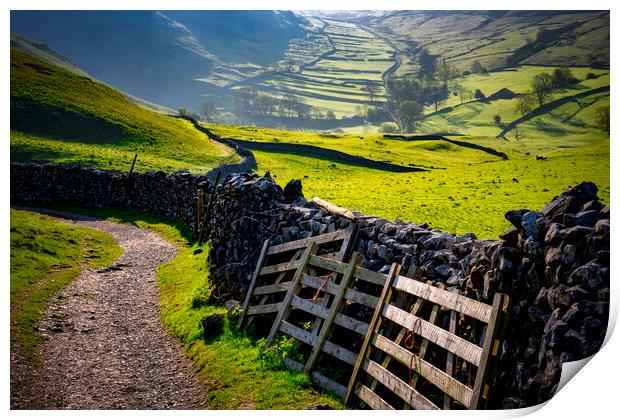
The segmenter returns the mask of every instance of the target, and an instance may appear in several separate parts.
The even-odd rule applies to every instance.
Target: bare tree
[[[553,80],[552,76],[547,73],[540,73],[533,78],[532,82],[532,86],[533,92],[539,105],[540,106],[544,105],[545,101],[549,98],[553,89]]]
[[[536,98],[531,94],[523,94],[518,97],[516,105],[516,111],[520,113],[522,117],[532,111],[535,106],[536,102]]]
[[[378,89],[377,86],[371,84],[367,84],[361,89],[368,93],[369,101],[370,103],[374,102],[375,95],[378,93]]]
[[[474,73],[481,73],[483,70],[483,68],[479,60],[474,60],[471,65],[471,72]]]
[[[400,122],[401,126],[401,131],[411,132],[415,130],[417,119],[422,113],[423,109],[423,105],[415,101],[408,100],[401,103],[396,113]]]
[[[513,136],[514,134],[515,139],[517,142],[521,141],[524,137],[523,133],[520,131],[518,127],[515,127],[513,131]]]

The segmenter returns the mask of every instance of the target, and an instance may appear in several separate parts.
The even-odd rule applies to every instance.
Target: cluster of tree
[[[314,107],[308,104],[301,98],[291,94],[286,94],[279,98],[263,94],[252,88],[243,88],[236,91],[233,96],[232,101],[232,107],[238,114],[265,116],[273,116],[291,118],[332,119],[336,118],[333,111],[328,111],[324,113],[321,109]]]
[[[432,80],[417,79],[411,78],[390,78],[388,81],[388,90],[389,94],[388,107],[390,114],[397,119],[401,130],[407,131],[411,131],[415,128],[416,120],[421,116],[425,106],[434,104],[437,112],[438,103],[448,97],[449,93],[446,85],[436,83]]]
[[[438,56],[431,54],[427,49],[423,49],[418,53],[416,77],[408,78],[389,78],[387,82],[388,102],[385,112],[398,122],[400,131],[413,131],[426,105],[434,105],[436,113],[440,102],[448,98],[450,91],[448,87],[449,81],[461,75],[456,68],[444,59],[439,60]],[[460,95],[462,103],[468,93],[464,88],[459,91],[455,90],[454,95]]]
[[[177,110],[178,115],[192,118],[196,120],[200,120],[200,116],[201,117],[198,113],[192,112],[188,110],[185,108],[181,108]]]
[[[527,94],[520,95],[517,99],[516,110],[523,116],[532,111],[536,105],[541,106],[545,104],[550,98],[554,90],[566,88],[579,82],[573,75],[570,69],[563,67],[555,69],[552,74],[544,72],[536,75],[532,80],[531,84],[532,92]]]
[[[488,73],[487,69],[483,67],[479,60],[474,60],[471,65],[470,70],[471,68],[471,73],[478,74],[484,74]]]

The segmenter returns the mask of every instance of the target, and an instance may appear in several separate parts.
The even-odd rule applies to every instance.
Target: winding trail
[[[51,300],[38,326],[40,332],[47,338],[41,345],[41,366],[34,367],[26,361],[16,345],[11,344],[11,409],[193,409],[206,408],[205,391],[179,343],[170,337],[162,325],[156,268],[175,257],[177,249],[155,233],[127,224],[120,224],[79,215],[41,210],[68,224],[96,229],[112,235],[124,252],[114,265],[96,270],[86,269],[56,297]]]

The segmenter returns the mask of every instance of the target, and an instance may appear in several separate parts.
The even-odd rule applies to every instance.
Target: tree
[[[476,89],[474,95],[475,99],[479,100],[481,99],[485,99],[486,97],[483,92],[479,89]]]
[[[515,127],[513,131],[513,135],[514,135],[516,141],[518,142],[523,138],[523,134],[521,132],[518,127]]]
[[[471,72],[475,74],[482,73],[483,69],[483,68],[479,60],[474,60],[471,65]]]
[[[498,114],[496,114],[493,118],[494,123],[499,126],[501,125],[501,116]]]
[[[200,109],[200,114],[204,120],[204,121],[209,122],[214,122],[215,119],[220,113],[215,103],[209,101],[201,104]]]
[[[294,105],[293,109],[296,113],[298,118],[307,118],[309,117],[312,110],[312,106],[309,105],[304,102],[306,101],[301,98],[297,97],[296,98],[296,102]]]
[[[377,86],[369,84],[363,87],[362,90],[366,91],[368,93],[369,101],[370,103],[374,102],[374,98],[377,93],[378,90]]]
[[[524,116],[533,110],[536,103],[536,98],[531,94],[524,94],[517,97],[517,102],[515,107],[516,111],[520,113],[522,117]]]
[[[398,119],[400,120],[401,130],[407,132],[411,132],[415,130],[417,119],[422,113],[423,109],[423,105],[415,101],[408,100],[401,103],[396,112]]]
[[[327,120],[335,120],[336,118],[335,114],[332,110],[328,110],[325,116]]]
[[[552,76],[547,73],[541,73],[533,77],[531,87],[532,85],[533,92],[539,105],[542,106],[551,94],[553,87],[553,80]]]
[[[442,59],[437,68],[437,75],[439,80],[443,81],[445,87],[447,87],[449,81],[456,77],[457,71],[455,67],[446,62],[445,58]]]
[[[596,123],[609,133],[610,131],[610,108],[607,106],[596,107]]]
[[[283,110],[282,115],[289,117],[293,117],[293,114],[298,103],[298,98],[294,95],[288,93],[283,95],[282,99],[280,101],[280,106]]]
[[[466,101],[467,96],[471,94],[468,90],[461,86],[459,86],[458,89],[458,93],[460,101],[461,104]]]
[[[185,108],[181,108],[177,110],[178,114],[178,115],[183,116],[187,116],[189,115],[189,111]]]
[[[426,49],[422,49],[418,57],[418,65],[419,63],[418,72],[418,77],[422,80],[433,80],[437,69],[437,56],[433,55]]]
[[[254,101],[253,105],[253,109],[256,114],[263,115],[272,115],[276,110],[277,103],[277,99],[267,95],[257,95]]]
[[[560,67],[555,69],[552,76],[553,82],[553,87],[558,88],[564,88],[569,86],[577,82],[577,79],[573,76],[572,71],[568,68],[564,67]]]

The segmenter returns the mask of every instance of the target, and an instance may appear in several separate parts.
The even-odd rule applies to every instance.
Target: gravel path
[[[53,212],[54,216],[67,223],[96,229],[112,235],[124,252],[114,265],[98,270],[86,270],[51,301],[39,325],[41,331],[47,338],[41,346],[42,365],[35,369],[25,361],[15,345],[11,345],[11,409],[192,409],[205,408],[205,392],[178,342],[169,336],[161,324],[158,287],[156,273],[158,267],[176,256],[176,248],[154,233],[128,224],[120,224],[72,214]]]

